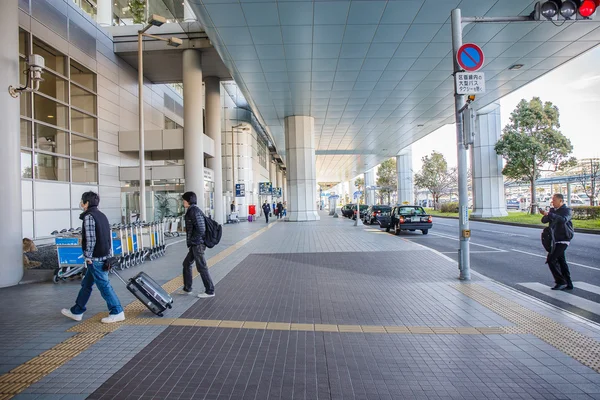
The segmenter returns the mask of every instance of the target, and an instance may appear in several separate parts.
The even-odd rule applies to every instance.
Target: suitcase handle
[[[113,269],[112,271],[118,278],[120,280],[126,285],[128,284],[120,275],[117,271]]]

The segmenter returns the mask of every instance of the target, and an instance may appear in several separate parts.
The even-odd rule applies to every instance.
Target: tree
[[[432,195],[434,202],[434,208],[437,210],[439,206],[439,200],[442,195],[445,194],[456,185],[457,174],[455,168],[448,171],[447,161],[441,153],[433,151],[431,155],[422,158],[422,169],[414,177],[414,183],[416,187],[429,190]]]
[[[365,184],[364,179],[363,177],[360,177],[355,180],[354,184],[357,188],[359,192],[360,190],[362,193],[359,197],[358,202],[360,203],[361,201],[364,202],[364,188]],[[353,193],[352,195],[352,196],[354,200]]]
[[[592,206],[596,205],[597,198],[600,194],[600,159],[596,158],[581,161],[581,171],[579,174],[579,179],[585,193],[590,200],[590,205]]]
[[[495,144],[495,151],[503,157],[506,163],[502,172],[507,177],[517,180],[525,180],[530,183],[531,201],[531,213],[535,214],[537,205],[535,181],[540,177],[542,171],[550,171],[555,172],[575,163],[575,158],[568,158],[573,149],[570,140],[559,131],[559,109],[550,102],[543,103],[537,96],[530,101],[522,100],[511,114],[510,123],[504,128],[502,138]]]
[[[378,177],[376,183],[380,187],[379,191],[381,200],[383,200],[384,195],[387,195],[387,204],[391,203],[391,193],[397,190],[397,181],[396,158],[391,158],[383,162],[382,162],[378,168],[377,173]]]
[[[146,0],[130,0],[128,3],[129,8],[132,15],[133,20],[134,24],[145,24],[144,16],[145,17]]]

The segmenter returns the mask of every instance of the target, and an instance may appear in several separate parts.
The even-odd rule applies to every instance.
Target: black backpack
[[[542,244],[545,249],[548,253],[551,253],[553,244],[552,232],[550,227],[547,227],[542,230],[541,239]]]
[[[203,215],[205,222],[205,229],[206,227],[205,234],[204,243],[208,248],[212,248],[220,242],[222,234],[222,226],[211,218]]]

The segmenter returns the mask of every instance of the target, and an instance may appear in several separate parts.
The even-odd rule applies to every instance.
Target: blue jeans
[[[121,313],[123,309],[117,296],[109,281],[108,275],[108,271],[103,271],[104,261],[93,261],[92,264],[87,264],[87,272],[81,283],[81,288],[77,297],[76,304],[69,310],[76,315],[86,312],[86,305],[92,292],[92,288],[95,283],[102,296],[106,302],[111,315]]]

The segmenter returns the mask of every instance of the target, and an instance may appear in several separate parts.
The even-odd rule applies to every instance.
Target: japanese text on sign
[[[456,86],[457,94],[462,95],[474,95],[481,94],[485,93],[485,77],[484,73],[480,72],[457,72],[455,77],[456,81]]]

